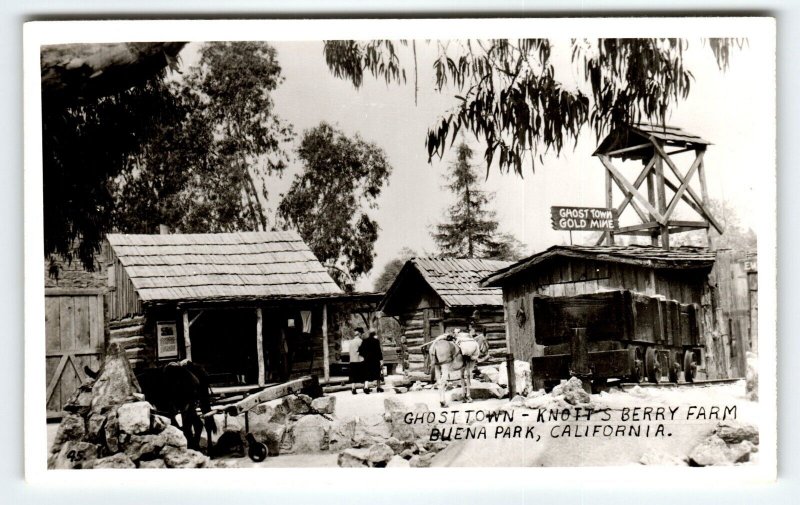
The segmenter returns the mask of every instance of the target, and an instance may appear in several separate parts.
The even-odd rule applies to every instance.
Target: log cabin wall
[[[129,276],[119,260],[116,256],[112,248],[109,247],[107,268],[108,276],[108,312],[109,320],[119,320],[130,317],[143,314],[143,306],[139,296],[134,287]]]

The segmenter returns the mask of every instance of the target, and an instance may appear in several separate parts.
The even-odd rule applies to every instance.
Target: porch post
[[[265,367],[264,358],[263,335],[263,323],[262,310],[259,306],[256,310],[256,336],[257,352],[258,374],[258,386],[265,386]]]
[[[327,304],[323,304],[322,311],[322,335],[323,343],[322,341],[323,349],[323,369],[324,379],[326,383],[330,380],[330,367],[329,369],[330,362],[328,336]]]
[[[183,337],[185,350],[185,358],[190,361],[192,360],[191,348],[190,331],[190,324],[188,314],[188,310],[183,310],[182,313]]]

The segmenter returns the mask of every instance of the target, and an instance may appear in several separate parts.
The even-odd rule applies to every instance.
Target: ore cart
[[[695,304],[686,304],[656,296],[648,296],[625,290],[559,297],[535,296],[533,302],[536,344],[544,346],[544,355],[531,358],[532,377],[549,383],[574,376],[600,385],[611,379],[639,382],[646,379],[651,382],[694,382],[702,354],[699,309]]]

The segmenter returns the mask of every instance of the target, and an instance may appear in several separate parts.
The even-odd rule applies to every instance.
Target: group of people
[[[376,382],[376,392],[384,392],[381,386],[382,374],[382,362],[383,358],[381,346],[376,330],[370,330],[367,336],[364,336],[364,329],[359,327],[354,330],[354,337],[349,344],[349,364],[351,389],[353,394],[357,394],[358,385],[362,383],[365,395],[371,393],[370,382]]]

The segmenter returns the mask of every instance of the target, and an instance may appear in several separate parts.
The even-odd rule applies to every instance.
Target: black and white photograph
[[[396,20],[161,22],[37,22],[25,26],[26,103],[26,462],[29,478],[90,479],[96,470],[195,470],[212,476],[216,471],[359,468],[376,476],[396,469],[541,467],[624,468],[652,478],[672,470],[691,477],[718,466],[745,481],[770,481],[776,473],[776,309],[775,24],[768,18],[633,19]]]

